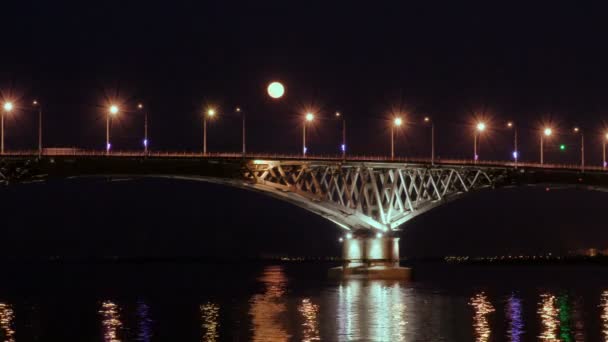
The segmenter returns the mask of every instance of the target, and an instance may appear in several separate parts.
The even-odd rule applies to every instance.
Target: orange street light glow
[[[215,111],[214,109],[210,109],[207,111],[207,115],[211,117],[215,115]]]
[[[394,121],[394,125],[397,126],[401,126],[403,122],[403,120],[402,119],[398,117],[399,118],[395,118]]]
[[[479,122],[476,127],[479,132],[485,131],[486,127],[485,123],[481,122]]]
[[[507,124],[507,128],[508,126],[509,128],[513,126],[513,123],[512,122],[508,122]]]
[[[116,115],[119,111],[119,110],[118,106],[114,105],[111,105],[109,109],[109,113],[113,115]]]
[[[552,129],[550,128],[545,128],[544,131],[544,135],[547,136],[551,136],[552,134]]]
[[[5,102],[4,106],[3,106],[5,111],[8,112],[10,112],[13,108],[13,104],[10,102]]]
[[[305,119],[310,122],[311,121],[314,119],[314,114],[313,114],[309,112],[308,114],[307,112]]]

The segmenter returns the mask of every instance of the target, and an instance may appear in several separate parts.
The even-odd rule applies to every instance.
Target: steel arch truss
[[[470,166],[466,167],[430,166],[383,163],[355,163],[288,161],[261,161],[257,160],[247,163],[242,175],[249,181],[249,185],[259,190],[268,192],[322,215],[347,229],[362,229],[395,230],[401,225],[414,217],[464,193],[483,188],[493,186],[504,173],[504,169]]]

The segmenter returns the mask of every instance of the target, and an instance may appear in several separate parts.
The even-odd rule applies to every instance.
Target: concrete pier
[[[364,232],[364,233],[349,235],[343,240],[343,265],[329,270],[329,274],[330,278],[347,279],[394,279],[405,280],[410,279],[411,269],[399,266],[399,238],[380,234],[375,235],[370,232]]]

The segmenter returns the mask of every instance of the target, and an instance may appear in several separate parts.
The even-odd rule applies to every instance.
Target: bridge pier
[[[349,279],[395,279],[406,280],[410,278],[411,269],[399,266],[399,238],[393,236],[382,234],[373,234],[373,232],[362,232],[354,234],[349,234],[343,241],[343,265],[329,270],[329,275],[332,278]]]

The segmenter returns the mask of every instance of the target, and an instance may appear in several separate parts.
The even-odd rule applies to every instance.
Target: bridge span
[[[110,155],[96,154],[47,155],[12,154],[0,156],[0,183],[10,184],[82,177],[158,177],[209,182],[256,191],[293,204],[322,216],[348,231],[344,243],[344,257],[350,265],[371,265],[370,260],[394,267],[398,262],[398,237],[392,233],[417,216],[472,192],[501,187],[532,185],[551,185],[572,186],[592,190],[608,189],[608,173],[601,169],[586,169],[584,173],[578,167],[491,162],[479,163],[452,160],[433,163],[423,160],[381,160],[369,157],[349,158],[316,157],[302,158],[287,156],[224,154],[202,156],[193,154],[159,154],[123,153]]]

